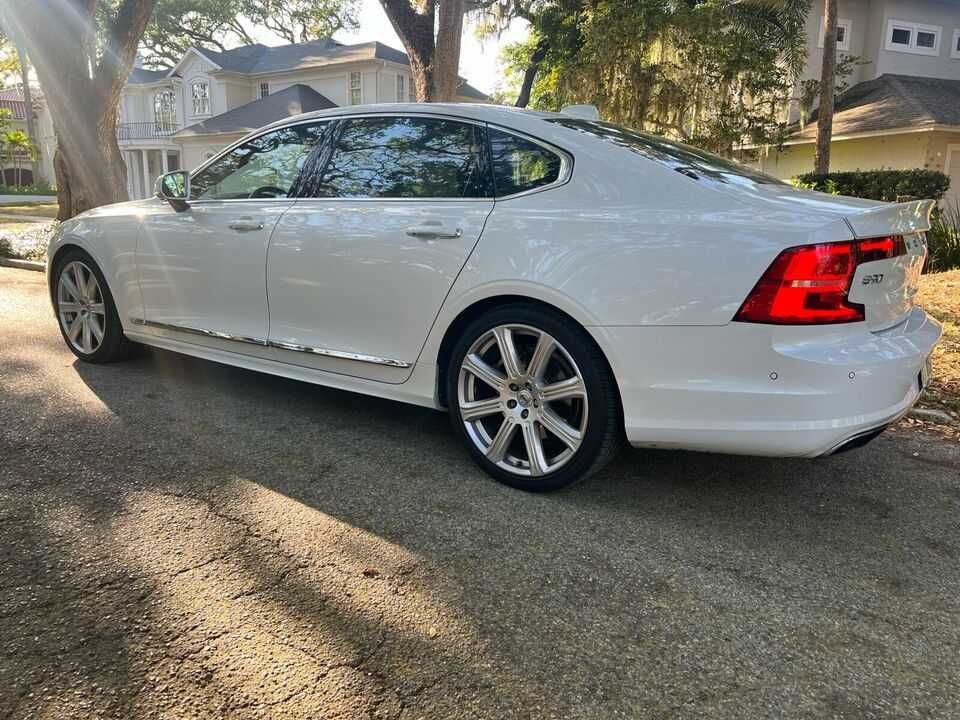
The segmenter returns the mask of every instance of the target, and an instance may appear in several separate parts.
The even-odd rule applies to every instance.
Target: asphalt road
[[[39,273],[0,269],[0,717],[17,718],[811,718],[960,718],[960,446],[906,429],[894,430],[862,450],[819,461],[757,459],[665,452],[628,451],[606,472],[568,491],[539,497],[497,486],[472,466],[439,413],[292,382],[153,350],[124,365],[90,366],[76,362],[60,340]]]

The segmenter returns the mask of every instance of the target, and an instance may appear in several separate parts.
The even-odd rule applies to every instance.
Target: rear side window
[[[343,121],[335,131],[329,158],[321,164],[323,168],[306,189],[305,194],[316,197],[369,198],[456,198],[489,197],[491,193],[482,161],[482,128],[472,124],[429,118],[407,117],[374,117]]]
[[[491,164],[497,197],[503,197],[550,185],[559,179],[563,163],[560,156],[543,146],[526,139],[492,128],[488,129],[491,157]]]
[[[659,136],[641,132],[618,125],[601,121],[576,119],[551,119],[555,123],[593,136],[625,148],[695,179],[704,179],[726,183],[748,182],[766,184],[783,184],[782,181],[740,164],[691,146],[671,141]]]

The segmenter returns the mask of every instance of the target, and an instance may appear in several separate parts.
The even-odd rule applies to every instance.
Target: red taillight
[[[897,236],[856,241],[812,245],[790,248],[780,253],[761,278],[734,317],[735,321],[784,325],[846,323],[864,320],[864,305],[849,302],[847,297],[857,264],[895,257],[906,253],[903,237]]]

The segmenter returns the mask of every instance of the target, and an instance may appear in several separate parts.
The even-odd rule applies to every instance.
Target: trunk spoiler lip
[[[936,204],[935,200],[917,200],[913,201],[887,204],[846,215],[844,219],[855,239],[893,235],[903,235],[919,232],[924,232],[930,230],[930,216]]]

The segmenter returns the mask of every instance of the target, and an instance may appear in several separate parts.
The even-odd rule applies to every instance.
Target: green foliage
[[[949,187],[950,179],[943,173],[935,170],[916,169],[912,170],[882,170],[835,172],[824,175],[809,173],[794,178],[793,182],[796,186],[836,194],[890,202],[896,202],[898,198],[911,198],[940,200]]]
[[[960,268],[960,203],[955,201],[944,205],[935,210],[931,219],[931,228],[927,235],[929,254],[927,266],[928,271],[937,272]]]
[[[256,42],[247,29],[256,26],[266,28],[284,40],[291,43],[329,37],[338,30],[357,28],[358,0],[157,0],[153,17],[143,37],[142,44],[147,51],[145,64],[151,67],[173,67],[191,46],[221,51],[239,44],[251,44]]]
[[[548,48],[531,95],[531,107],[556,110],[569,103],[595,103],[604,119],[667,135],[726,155],[745,140],[758,144],[779,144],[786,133],[784,110],[803,60],[804,28],[807,0],[768,4],[722,0],[690,0],[675,2],[660,0],[598,0],[588,3],[581,0],[555,0],[534,5],[530,11],[531,33],[528,41],[505,48],[504,67],[512,81],[517,83],[536,47],[543,42]]]

